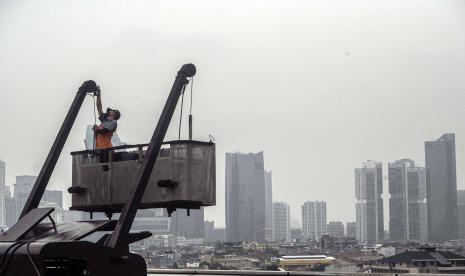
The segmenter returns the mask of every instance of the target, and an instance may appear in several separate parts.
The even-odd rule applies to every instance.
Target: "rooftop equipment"
[[[204,142],[188,140],[176,140],[163,143],[143,196],[138,208],[167,208],[169,212],[176,208],[195,209],[205,206],[215,205],[215,145],[211,142]],[[128,198],[129,193],[134,186],[136,177],[146,153],[146,145],[127,145],[100,151],[81,151],[72,153],[73,165],[72,186],[69,190],[72,194],[72,205],[69,209],[92,212],[120,212]],[[108,162],[100,162],[100,156],[108,155]],[[122,153],[120,149],[131,149]]]

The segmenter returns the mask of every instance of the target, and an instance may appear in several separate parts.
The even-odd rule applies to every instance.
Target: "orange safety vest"
[[[113,132],[112,131],[108,131],[106,132],[95,132],[96,140],[96,149],[101,149],[114,147],[113,146],[111,142],[111,141],[113,134]],[[101,123],[97,129],[98,130],[104,129],[103,123],[102,125]]]

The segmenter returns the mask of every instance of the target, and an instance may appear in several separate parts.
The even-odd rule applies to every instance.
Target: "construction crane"
[[[86,95],[93,93],[99,88],[93,80],[85,81],[79,89],[59,131],[43,166],[17,222],[0,236],[0,275],[22,276],[39,275],[147,275],[145,260],[139,255],[129,252],[129,244],[152,236],[149,232],[130,233],[137,210],[144,208],[167,208],[170,213],[177,208],[193,209],[215,204],[215,147],[213,143],[188,140],[164,142],[164,138],[179,99],[190,80],[196,73],[196,67],[192,64],[184,64],[179,71],[149,143],[111,148],[102,150],[73,152],[73,184],[68,190],[72,195],[72,204],[70,209],[91,212],[104,212],[109,215],[109,220],[95,220],[72,222],[54,222],[51,216],[54,208],[39,208],[39,204],[66,141]],[[97,242],[85,240],[91,233],[106,232]],[[119,220],[111,220],[112,213],[120,213]],[[109,158],[98,158],[103,155]]]

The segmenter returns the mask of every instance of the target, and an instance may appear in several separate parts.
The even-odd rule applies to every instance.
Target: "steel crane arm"
[[[36,180],[32,190],[22,211],[19,218],[21,218],[33,209],[37,208],[44,193],[50,178],[72,127],[81,107],[85,97],[89,93],[94,93],[98,88],[94,80],[89,80],[84,82],[78,90],[67,114],[58,133],[41,170]]]
[[[166,102],[147,149],[145,157],[136,177],[136,184],[132,190],[128,198],[128,202],[125,204],[115,229],[104,244],[109,247],[123,250],[127,250],[129,237],[129,232],[145,190],[157,158],[166,133],[178,101],[185,87],[189,83],[188,78],[194,76],[196,72],[196,67],[192,64],[184,64],[178,72],[170,93]]]

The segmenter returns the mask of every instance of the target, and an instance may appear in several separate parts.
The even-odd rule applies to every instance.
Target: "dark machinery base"
[[[147,276],[146,264],[143,258],[139,255],[130,253],[125,255],[118,254],[117,250],[100,245],[85,241],[76,241],[74,242],[51,242],[47,243],[35,242],[4,242],[0,243],[0,255],[3,256],[1,266],[0,275],[9,276],[53,275],[74,276],[93,275],[124,276],[128,275],[135,276]]]

